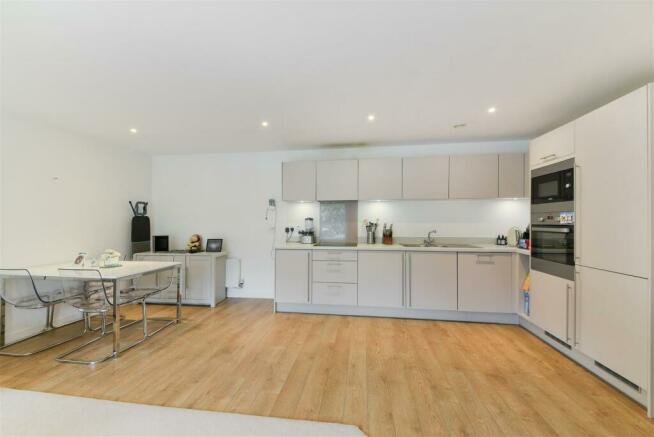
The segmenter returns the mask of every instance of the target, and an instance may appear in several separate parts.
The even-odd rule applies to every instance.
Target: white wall
[[[92,255],[97,255],[107,248],[113,248],[127,254],[130,246],[130,221],[132,214],[128,204],[129,200],[148,200],[150,195],[151,173],[151,157],[142,153],[99,143],[91,139],[3,114],[2,119],[0,172],[1,187],[0,236],[0,254],[3,267],[17,267],[58,262],[71,261],[79,251],[85,251]],[[44,316],[40,311],[23,310],[16,311],[10,306],[7,311],[7,340],[41,329]],[[70,309],[62,311],[60,318],[69,318],[78,314]]]
[[[242,275],[245,280],[244,289],[229,289],[229,296],[273,297],[273,260],[271,254],[274,235],[278,243],[284,240],[283,228],[288,225],[303,226],[304,217],[311,216],[318,220],[318,203],[287,203],[281,201],[281,163],[285,161],[307,159],[332,159],[395,156],[412,156],[459,153],[523,152],[527,150],[527,142],[509,142],[346,148],[264,153],[184,155],[157,156],[153,158],[152,205],[153,234],[170,235],[176,248],[183,248],[189,236],[197,232],[205,238],[224,238],[224,250],[229,251],[231,257],[242,259]],[[359,217],[395,222],[394,230],[397,236],[421,236],[435,227],[441,236],[478,237],[493,237],[514,225],[523,226],[527,225],[529,212],[527,200],[482,200],[476,201],[449,200],[435,201],[359,202]],[[276,234],[264,219],[269,197],[276,199],[278,205]]]

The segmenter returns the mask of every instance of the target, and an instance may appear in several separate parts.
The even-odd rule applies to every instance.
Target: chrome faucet
[[[437,230],[431,230],[430,232],[429,230],[427,237],[424,241],[425,245],[430,246],[432,246],[435,242],[433,237],[432,239],[432,234],[436,234],[437,232]]]

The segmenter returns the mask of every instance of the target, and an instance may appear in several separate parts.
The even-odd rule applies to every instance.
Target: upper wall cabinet
[[[316,201],[316,165],[315,161],[296,161],[294,162],[284,162],[282,165],[282,198],[286,201]]]
[[[316,196],[318,201],[333,201],[358,200],[358,160],[327,160],[325,161],[318,161],[316,164],[317,177]]]
[[[647,87],[643,87],[578,119],[575,126],[576,147],[575,166],[576,239],[575,254],[579,265],[647,278],[651,267],[649,245],[646,238],[650,235],[649,220],[649,201],[650,192],[648,164],[649,160],[648,133],[649,128]]]
[[[403,158],[403,199],[447,199],[449,186],[449,156],[430,156],[426,157]]]
[[[525,197],[525,177],[524,164],[525,158],[524,154],[499,154],[499,198],[516,198]]]
[[[358,200],[393,200],[402,198],[402,158],[383,158],[381,159],[363,159],[359,160],[358,176],[359,180],[358,190]]]
[[[462,199],[485,198],[494,198],[498,197],[498,154],[490,155],[454,155],[450,156],[450,178],[449,197]]]
[[[530,160],[530,167],[533,169],[564,160],[573,156],[575,151],[575,141],[574,122],[571,122],[541,136],[531,141],[529,150]]]

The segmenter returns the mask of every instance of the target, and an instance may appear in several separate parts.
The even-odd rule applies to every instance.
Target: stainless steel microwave
[[[574,209],[574,158],[547,166],[537,169],[531,171],[531,203],[533,206],[540,205],[536,210],[550,211],[555,210],[569,211]]]

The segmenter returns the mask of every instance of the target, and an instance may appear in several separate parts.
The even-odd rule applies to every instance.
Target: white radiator
[[[233,288],[242,287],[243,283],[241,276],[241,260],[237,258],[228,258],[226,262],[226,287]]]

